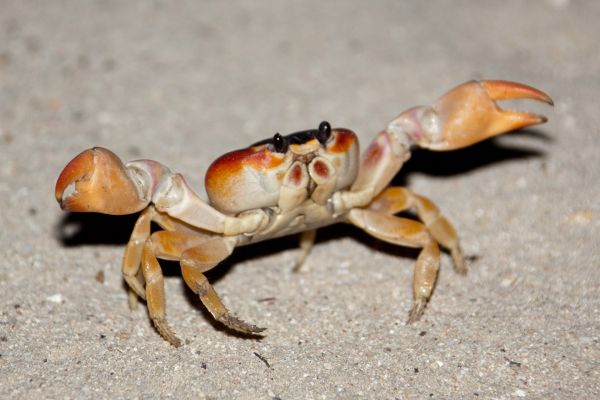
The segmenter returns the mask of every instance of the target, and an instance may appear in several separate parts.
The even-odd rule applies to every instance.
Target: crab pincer
[[[146,207],[149,201],[145,201],[129,172],[120,159],[111,151],[100,147],[96,147],[84,151],[77,156],[64,168],[57,181],[54,196],[64,210],[79,212],[101,212],[105,214],[120,215],[135,213]]]
[[[418,106],[405,111],[391,122],[388,129],[393,131],[399,128],[406,132],[417,145],[431,150],[440,151],[452,150],[466,147],[491,137],[528,126],[544,123],[547,119],[543,116],[527,112],[501,109],[495,102],[499,100],[528,99],[540,101],[553,105],[552,99],[542,91],[520,83],[497,80],[485,80],[483,81],[469,81],[454,88],[441,97],[432,106]]]

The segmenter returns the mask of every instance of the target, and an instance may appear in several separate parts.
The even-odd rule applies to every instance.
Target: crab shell
[[[206,173],[205,186],[210,203],[221,212],[229,214],[236,214],[247,210],[277,206],[283,211],[290,210],[309,198],[320,204],[325,204],[333,192],[349,187],[357,177],[359,162],[359,146],[356,134],[348,129],[337,128],[331,130],[331,137],[323,144],[317,138],[318,130],[311,130],[294,133],[283,137],[288,148],[281,152],[276,151],[272,140],[263,141],[244,149],[229,152],[213,162]]]

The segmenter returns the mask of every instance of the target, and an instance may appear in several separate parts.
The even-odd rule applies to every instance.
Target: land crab
[[[130,289],[130,306],[135,306],[138,296],[146,301],[150,317],[161,336],[176,347],[182,344],[166,320],[163,278],[158,259],[179,260],[183,278],[216,320],[239,333],[258,334],[264,329],[237,319],[224,305],[204,274],[230,255],[235,247],[300,232],[299,268],[313,246],[316,228],[340,222],[353,224],[373,236],[389,243],[421,249],[416,261],[413,282],[413,302],[408,321],[416,321],[422,314],[434,288],[440,263],[440,245],[449,251],[456,271],[465,274],[466,267],[456,231],[432,201],[403,187],[390,187],[390,182],[411,155],[411,147],[417,146],[439,151],[458,149],[512,130],[545,122],[545,117],[527,112],[503,110],[496,105],[495,100],[526,98],[553,104],[550,97],[537,89],[513,82],[488,80],[467,82],[451,90],[430,106],[415,107],[403,112],[378,134],[360,159],[357,135],[348,129],[334,128],[324,121],[315,129],[282,136],[278,133],[271,138],[219,157],[208,169],[205,178],[208,203],[193,192],[182,176],[153,160],[138,160],[125,164],[111,151],[98,147],[86,150],[73,159],[63,170],[56,183],[55,196],[63,209],[76,212],[96,212],[119,215],[141,212],[126,248],[122,265],[123,275]],[[393,215],[412,208],[420,221]],[[156,223],[162,230],[151,232],[151,223]]]

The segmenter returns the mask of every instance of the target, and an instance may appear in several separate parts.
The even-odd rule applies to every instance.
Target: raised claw
[[[79,212],[98,212],[115,215],[130,214],[141,210],[147,205],[149,201],[131,176],[131,173],[116,155],[107,149],[97,147],[83,151],[77,156],[64,168],[57,181],[55,191],[56,199],[64,210]]]
[[[517,129],[546,122],[546,117],[532,113],[500,109],[495,100],[524,99],[530,99],[544,102],[553,105],[553,101],[548,95],[537,89],[526,85],[508,81],[486,80],[467,82],[451,90],[440,98],[431,106],[421,106],[412,108],[402,113],[390,123],[387,130],[393,133],[406,133],[418,146],[434,150],[443,151],[463,148],[493,136]]]

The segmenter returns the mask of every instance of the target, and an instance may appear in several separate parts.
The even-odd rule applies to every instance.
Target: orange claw
[[[553,105],[552,99],[546,94],[530,86],[508,81],[486,80],[488,81],[471,81],[458,86],[447,93],[436,101],[432,107],[417,107],[406,111],[391,123],[401,125],[418,145],[429,149],[442,151],[463,148],[491,137],[517,129],[546,122],[547,119],[543,116],[521,111],[503,110],[496,104],[495,100],[524,99],[538,100]]]
[[[126,168],[118,157],[107,149],[97,147],[83,151],[77,156],[64,168],[57,181],[55,191],[55,197],[63,209],[76,212],[98,212],[115,215],[122,215],[137,212],[144,208],[148,202],[142,199],[134,183],[127,173]]]

